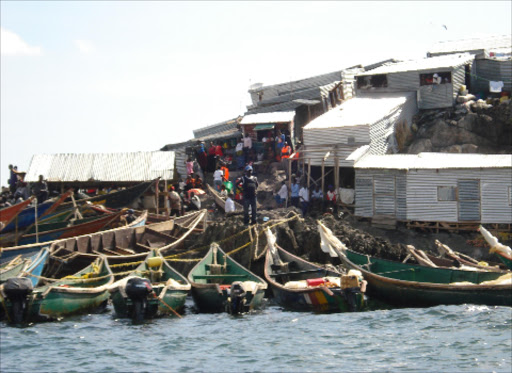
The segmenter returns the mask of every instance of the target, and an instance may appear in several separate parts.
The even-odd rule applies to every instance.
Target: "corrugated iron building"
[[[357,75],[356,90],[356,97],[365,94],[375,94],[389,92],[416,92],[418,109],[431,109],[452,107],[462,85],[469,84],[470,71],[474,56],[467,54],[455,54],[451,55],[435,57],[384,65]],[[436,82],[437,76],[439,76],[439,83]]]
[[[97,186],[109,184],[122,185],[132,184],[155,179],[159,177],[163,180],[174,180],[175,152],[150,151],[146,152],[110,153],[80,154],[39,154],[33,156],[25,178],[26,182],[37,182],[39,175],[43,175],[49,184],[58,184],[70,186]]]
[[[500,35],[491,37],[466,39],[462,40],[440,42],[434,45],[427,53],[428,56],[439,56],[465,52],[469,53],[475,56],[475,61],[471,70],[471,79],[468,87],[471,92],[478,93],[489,93],[489,81],[502,81],[504,84],[502,91],[512,92],[512,35]]]
[[[358,160],[355,165],[355,216],[368,218],[384,216],[394,219],[406,221],[438,222],[512,223],[512,155],[421,153],[417,155],[367,155]]]
[[[352,167],[354,162],[349,156],[357,149],[364,145],[369,145],[369,153],[374,154],[396,153],[395,125],[403,121],[407,127],[411,125],[413,116],[417,111],[415,93],[404,93],[402,94],[390,94],[370,95],[351,99],[310,122],[303,130],[304,144],[306,162],[314,166],[334,166],[334,158],[338,157],[340,167]],[[330,151],[332,155],[323,162],[325,154]]]

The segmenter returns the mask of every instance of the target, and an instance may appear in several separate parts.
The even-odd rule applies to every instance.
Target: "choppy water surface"
[[[512,309],[507,307],[463,306],[444,306],[422,309],[400,309],[370,312],[320,315],[284,311],[275,306],[269,305],[262,311],[234,318],[226,314],[194,314],[190,308],[182,319],[172,317],[153,320],[140,325],[134,325],[129,320],[117,319],[110,313],[72,318],[57,322],[37,324],[21,328],[10,327],[0,323],[0,371],[47,372],[161,372],[165,371],[180,372],[378,372],[512,372]],[[190,299],[186,304],[193,306]]]

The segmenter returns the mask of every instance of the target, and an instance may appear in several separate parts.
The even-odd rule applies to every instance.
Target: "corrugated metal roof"
[[[456,169],[463,168],[467,169],[478,168],[512,168],[512,154],[470,154],[448,153],[430,153],[426,152],[415,155],[409,154],[377,155],[369,155],[365,156],[356,162],[354,167],[358,169],[401,169],[405,170],[414,169]]]
[[[373,97],[355,98],[345,101],[340,105],[313,120],[304,127],[304,131],[315,129],[334,128],[338,127],[353,126],[371,124],[382,118],[395,110],[398,106],[403,105],[407,99],[407,94],[386,94],[384,95],[374,95]]]
[[[495,36],[480,38],[465,39],[449,41],[443,41],[435,44],[429,49],[428,53],[432,54],[449,53],[483,50],[497,49],[511,47],[512,45],[512,35],[498,35],[500,36]]]
[[[152,152],[110,153],[82,154],[42,154],[34,155],[26,175],[25,180],[29,182],[34,182],[38,180],[39,175],[43,175],[48,182],[86,182],[92,180],[102,182],[139,182],[152,180],[158,177],[169,180],[174,178],[175,153],[171,151],[154,151]]]
[[[431,69],[453,68],[467,63],[475,59],[474,57],[468,53],[462,53],[460,54],[453,54],[414,60],[405,61],[394,64],[384,65],[372,70],[367,71],[363,73],[357,74],[357,76],[362,76],[397,73],[412,71],[433,70]]]
[[[283,112],[288,112],[294,110],[299,107],[303,105],[307,105],[311,104],[313,100],[307,100],[308,104],[303,103],[304,100],[298,99],[300,100],[295,100],[288,102],[283,103],[269,106],[264,106],[262,107],[258,106],[254,106],[248,107],[248,111],[244,114],[247,116],[248,115],[260,113]],[[321,102],[316,102],[319,103]]]
[[[294,119],[295,113],[294,111],[290,111],[286,112],[273,112],[265,113],[251,114],[244,116],[240,123],[242,125],[255,124],[278,123],[283,123],[290,122]]]
[[[217,132],[206,136],[196,138],[197,142],[198,141],[220,140],[233,137],[242,136],[242,134],[236,126],[235,128],[229,129],[221,132]]]
[[[239,123],[240,117],[232,119],[222,122],[204,127],[192,131],[196,139],[207,136],[222,132],[236,128],[237,124]]]

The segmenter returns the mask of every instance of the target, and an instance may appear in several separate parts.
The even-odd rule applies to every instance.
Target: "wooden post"
[[[17,246],[18,244],[18,216],[17,214],[15,221],[15,245],[13,246]]]
[[[310,188],[311,171],[311,161],[312,160],[308,159],[308,174],[307,181],[308,179],[307,185],[309,191]]]
[[[155,202],[156,208],[156,213],[158,216],[159,212],[159,184],[160,180],[157,180],[156,183],[155,192],[156,204]]]
[[[38,224],[38,202],[36,197],[35,202],[35,220],[36,238],[36,243],[39,243],[39,239]]]
[[[336,193],[338,193],[339,187],[339,158],[337,152],[335,152],[335,189]],[[336,204],[339,204],[340,197],[338,194],[338,196],[336,199]]]

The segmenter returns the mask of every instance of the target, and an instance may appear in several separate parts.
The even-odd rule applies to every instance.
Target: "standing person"
[[[299,196],[301,204],[302,212],[302,217],[305,217],[306,214],[308,209],[309,201],[309,191],[306,184],[304,182],[299,192]]]
[[[213,181],[215,189],[219,192],[220,192],[222,184],[223,174],[221,169],[220,166],[217,166],[217,168],[213,175]]]
[[[248,133],[246,133],[244,138],[243,141],[243,152],[247,163],[248,154],[252,148],[252,140]]]
[[[213,173],[215,170],[215,147],[212,141],[210,144],[208,151],[207,160],[207,172],[209,172]]]
[[[326,194],[326,204],[328,208],[332,209],[335,214],[336,212],[336,208],[337,194],[332,185],[328,185],[328,190]]]
[[[194,163],[191,157],[188,157],[186,162],[187,176],[192,174],[194,171],[193,169]]]
[[[33,185],[31,190],[32,194],[36,196],[38,203],[39,204],[40,204],[45,201],[48,197],[49,193],[48,189],[48,185],[44,179],[43,175],[39,175],[39,180]]]
[[[244,224],[247,225],[249,224],[249,206],[251,209],[251,224],[256,224],[256,191],[259,185],[256,177],[252,175],[253,169],[251,166],[245,166],[245,175],[236,183],[241,185],[243,195],[244,215]]]
[[[223,173],[223,182],[228,182],[229,180],[229,170],[224,162],[222,162],[220,168]]]
[[[9,168],[10,176],[8,181],[9,185],[9,189],[12,194],[14,194],[16,190],[16,184],[18,180],[17,175],[17,166],[9,165],[8,168]]]
[[[225,202],[225,212],[226,216],[227,214],[235,212],[235,205],[233,200],[234,196],[232,193],[229,193],[227,198]]]
[[[291,187],[291,204],[296,207],[299,208],[299,194],[300,188],[296,178],[293,178],[293,181]]]
[[[318,183],[312,193],[311,200],[311,208],[317,210],[321,210],[323,199],[323,193]]]
[[[207,168],[207,155],[205,147],[204,142],[201,142],[199,147],[197,157],[200,167],[203,172],[206,172]],[[203,177],[204,179],[204,175],[203,173]]]
[[[181,215],[182,207],[182,203],[180,195],[175,191],[175,187],[171,185],[170,189],[171,191],[169,195],[170,202],[171,208],[170,215],[179,217]]]
[[[286,201],[288,197],[288,188],[286,184],[286,180],[284,180],[282,181],[282,185],[280,188],[278,192],[275,196],[276,204],[277,202],[277,207],[283,207],[283,205]]]

